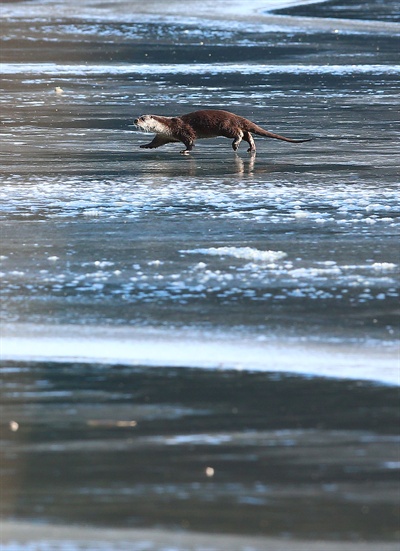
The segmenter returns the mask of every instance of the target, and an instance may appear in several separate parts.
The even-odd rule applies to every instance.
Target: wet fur
[[[233,139],[232,145],[233,151],[237,150],[242,140],[246,141],[249,145],[248,152],[256,152],[256,147],[251,133],[261,136],[273,138],[293,143],[303,143],[311,139],[295,140],[267,131],[244,117],[222,110],[200,110],[178,117],[167,117],[155,115],[143,115],[134,121],[138,128],[146,132],[153,132],[157,134],[151,142],[139,147],[153,149],[172,142],[182,142],[187,148],[181,152],[187,155],[192,149],[196,139],[210,138],[221,136]]]

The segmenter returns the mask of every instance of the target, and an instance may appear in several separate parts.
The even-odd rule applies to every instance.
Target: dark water
[[[398,532],[397,484],[399,439],[397,435],[399,389],[364,383],[280,375],[196,370],[114,366],[109,365],[9,363],[3,368],[2,419],[19,419],[20,429],[14,432],[3,425],[3,472],[2,515],[23,518],[39,517],[48,521],[128,527],[149,526],[250,534],[262,534],[319,539],[392,539]]]
[[[399,4],[397,0],[370,0],[367,2],[361,2],[358,0],[330,0],[305,6],[301,5],[280,10],[273,10],[277,13],[282,13],[301,16],[314,17],[345,18],[352,18],[360,20],[372,20],[379,21],[400,22],[400,15]]]
[[[51,1],[3,4],[2,43],[1,252],[2,330],[24,335],[25,323],[68,335],[68,326],[103,327],[159,328],[230,332],[238,336],[293,342],[365,347],[364,352],[397,351],[399,290],[398,115],[398,31],[392,3],[368,2],[362,16],[372,22],[370,27],[320,28],[318,16],[358,17],[358,4],[319,3],[286,12],[316,17],[315,26],[304,29],[298,18],[283,28],[278,17],[272,26],[223,19],[193,20],[195,12],[175,17],[135,13],[133,4],[90,2],[69,10]],[[342,541],[394,541],[398,535],[398,388],[363,381],[367,376],[362,354],[358,359],[359,382],[268,373],[260,373],[119,365],[28,361],[31,350],[21,350],[22,360],[4,358],[2,365],[3,517],[13,519],[123,527],[153,527]],[[257,139],[257,157],[250,158],[243,147],[236,156],[225,139],[199,141],[191,157],[180,156],[178,144],[147,152],[138,147],[149,139],[129,126],[141,113],[180,114],[202,107],[227,108],[283,135],[315,138],[300,145]]]

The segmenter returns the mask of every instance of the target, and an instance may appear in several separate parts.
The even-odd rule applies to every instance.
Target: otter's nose
[[[134,119],[133,123],[134,121],[134,124],[138,124],[138,119]]]

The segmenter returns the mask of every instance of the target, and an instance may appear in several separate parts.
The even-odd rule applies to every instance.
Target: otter
[[[253,153],[257,150],[251,133],[293,143],[300,143],[311,141],[311,138],[298,140],[285,137],[268,131],[247,119],[243,117],[227,111],[207,109],[193,112],[177,117],[169,117],[154,115],[143,115],[134,120],[134,124],[140,129],[146,132],[155,132],[156,136],[150,143],[140,146],[141,148],[152,149],[173,142],[182,142],[187,148],[180,153],[189,154],[193,147],[196,139],[210,138],[221,136],[233,139],[232,147],[235,152],[243,139],[249,144],[248,152]]]

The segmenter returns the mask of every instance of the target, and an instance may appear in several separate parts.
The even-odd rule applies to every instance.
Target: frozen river
[[[356,2],[230,2],[146,2],[13,2],[2,4],[2,134],[0,188],[3,410],[6,494],[2,506],[4,519],[71,524],[100,524],[107,527],[144,528],[246,535],[280,539],[366,542],[378,539],[389,549],[398,528],[393,488],[398,472],[398,435],[395,422],[398,397],[399,214],[399,25],[394,2],[369,1],[367,8]],[[241,114],[271,131],[295,138],[312,137],[311,143],[293,144],[257,138],[257,156],[249,156],[243,143],[236,155],[225,138],[199,141],[190,157],[181,156],[178,143],[152,151],[138,148],[150,138],[134,129],[133,119],[144,113],[178,115],[201,108],[222,108]],[[15,551],[10,538],[3,549]],[[232,542],[215,549],[234,549]],[[266,10],[286,7],[277,14]],[[91,456],[96,467],[85,465]]]

